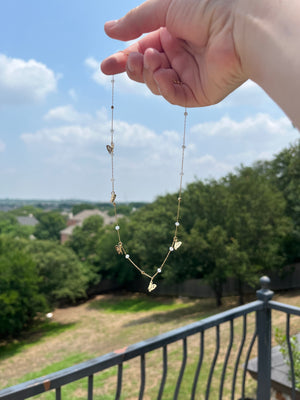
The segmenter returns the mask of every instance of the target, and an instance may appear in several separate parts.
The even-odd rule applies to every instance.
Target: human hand
[[[102,62],[101,67],[103,73],[110,75],[126,71],[129,77],[136,81],[145,83],[154,94],[159,94],[172,104],[191,107],[212,105],[220,101],[245,81],[247,77],[243,71],[236,47],[234,31],[235,27],[235,12],[236,0],[171,0],[149,0],[132,10],[120,20],[107,22],[105,26],[106,33],[112,38],[126,41],[138,38],[145,33],[150,32],[125,50],[112,55]]]

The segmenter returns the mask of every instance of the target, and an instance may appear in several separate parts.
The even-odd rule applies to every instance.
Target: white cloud
[[[4,151],[6,146],[4,142],[0,139],[0,152],[3,152]]]
[[[128,78],[127,73],[123,73],[115,76],[114,78],[117,83],[119,92],[129,93],[133,93],[139,95],[148,96],[152,95],[148,88],[144,84],[138,83]],[[90,57],[85,60],[84,64],[91,70],[91,76],[94,81],[101,86],[105,87],[107,89],[111,90],[111,83],[112,77],[104,74],[102,72],[100,69],[100,62],[93,58],[94,57]]]
[[[196,148],[201,154],[200,159],[205,162],[205,156],[210,155],[210,159],[206,159],[206,163],[198,163],[197,176],[201,177],[210,176],[220,177],[241,164],[249,165],[258,160],[264,160],[271,159],[285,147],[299,138],[299,132],[293,128],[291,123],[288,118],[282,117],[276,119],[267,114],[257,114],[239,121],[234,120],[226,116],[217,121],[206,122],[192,127],[190,133],[190,139]],[[192,156],[197,156],[194,151]]]
[[[44,99],[49,94],[56,91],[58,78],[55,73],[44,64],[36,61],[32,59],[27,61],[16,58],[10,58],[3,54],[0,54],[0,104],[21,104],[31,102],[36,102]]]
[[[232,171],[241,164],[249,165],[258,159],[270,159],[299,136],[286,117],[274,119],[268,115],[258,114],[240,121],[225,117],[219,120],[195,125],[187,133],[187,144],[184,169],[184,184],[191,182],[196,178],[219,178]],[[72,181],[78,176],[87,181],[96,180],[101,192],[110,193],[110,158],[105,145],[110,143],[110,116],[108,111],[104,109],[98,111],[94,114],[85,114],[68,105],[50,110],[46,115],[45,123],[50,125],[34,132],[24,133],[21,137],[35,157],[40,157],[39,166],[48,165],[54,171],[64,171],[64,181],[68,175]],[[181,134],[175,130],[156,131],[138,123],[130,124],[126,121],[116,120],[114,125],[115,131],[115,170],[117,191],[119,200],[150,200],[157,195],[178,190],[181,161]],[[56,181],[60,179],[60,173],[57,173]]]
[[[72,105],[65,105],[67,106],[62,106],[54,108],[48,111],[44,118],[47,121],[58,121],[73,122],[90,121],[90,115],[86,113],[81,113],[76,110]]]

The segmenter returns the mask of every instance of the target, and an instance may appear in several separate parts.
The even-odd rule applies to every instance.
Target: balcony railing
[[[63,390],[66,385],[86,378],[87,388],[84,396],[87,400],[106,399],[124,400],[129,398],[166,400],[171,399],[194,400],[207,399],[249,399],[266,400],[270,399],[271,381],[271,349],[274,342],[272,332],[272,313],[285,320],[284,332],[286,336],[291,377],[291,399],[296,400],[299,393],[296,388],[293,354],[290,341],[291,331],[291,322],[300,316],[300,308],[272,301],[273,292],[268,288],[269,279],[264,276],[261,280],[262,288],[257,291],[257,301],[232,309],[116,351],[43,377],[14,386],[0,391],[0,399],[11,400],[26,399],[47,392],[52,392],[52,399],[72,400],[64,396]],[[112,393],[102,396],[98,387],[95,395],[95,380],[100,373],[109,369],[115,376],[115,386]],[[257,357],[257,382],[252,379],[246,371],[251,357]],[[130,380],[138,381],[136,396],[129,392],[125,384]],[[128,364],[138,361],[138,366],[134,364],[134,375],[130,374],[128,378],[124,377]],[[150,352],[161,352],[159,365],[153,364]],[[154,375],[156,384],[147,389],[147,382],[153,383]],[[172,346],[176,346],[177,359],[174,358],[174,350]]]

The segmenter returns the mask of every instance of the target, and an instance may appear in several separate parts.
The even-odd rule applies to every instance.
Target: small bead
[[[185,149],[187,147],[184,145],[182,145],[182,149]]]
[[[178,197],[178,201],[181,201],[183,199],[180,197]]]
[[[189,115],[188,114],[185,110],[184,115],[185,116]]]
[[[114,106],[112,104],[111,109],[114,109]]]
[[[175,227],[176,225],[178,227],[180,224],[177,220],[175,223]]]
[[[120,228],[121,227],[117,225],[116,227],[115,225],[115,230],[117,230],[117,232]]]
[[[128,255],[127,253],[125,256],[126,259],[129,259],[130,257],[129,253]]]
[[[157,271],[159,273],[161,273],[161,268],[158,268]]]
[[[180,176],[184,176],[184,173],[182,172],[181,171]]]
[[[169,249],[171,252],[175,250],[174,249],[171,245],[169,248]]]

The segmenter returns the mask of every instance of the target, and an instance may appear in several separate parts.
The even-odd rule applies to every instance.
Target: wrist
[[[243,73],[263,88],[270,96],[289,116],[295,124],[299,127],[300,121],[297,105],[299,103],[300,81],[299,77],[300,65],[299,45],[300,29],[299,17],[300,13],[300,0],[237,0],[233,34],[237,53],[239,56]]]

